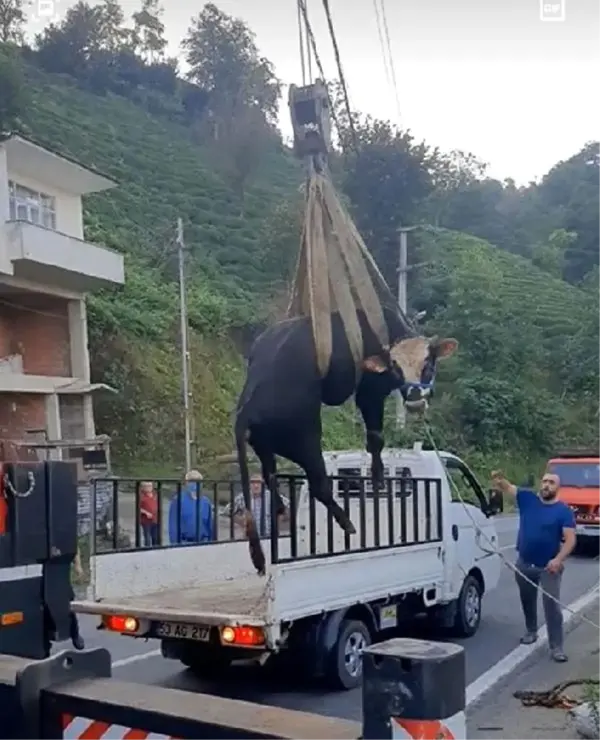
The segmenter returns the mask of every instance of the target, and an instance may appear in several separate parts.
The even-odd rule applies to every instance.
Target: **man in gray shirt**
[[[257,474],[253,474],[250,479],[250,485],[252,512],[260,537],[269,537],[271,530],[271,497],[270,492],[265,486],[263,490],[263,481],[261,476]],[[245,504],[243,494],[241,493],[234,498],[233,511],[230,503],[224,508],[223,513],[229,516],[233,516],[235,522],[244,528],[244,520]],[[282,495],[281,497],[287,512],[279,517],[279,525],[286,521],[289,515],[289,499]]]

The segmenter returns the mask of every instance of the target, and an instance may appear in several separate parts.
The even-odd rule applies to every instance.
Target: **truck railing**
[[[183,493],[184,485],[180,480],[166,478],[142,479],[125,477],[95,478],[92,494],[93,499],[92,516],[99,517],[96,501],[100,496],[105,503],[104,526],[99,526],[97,520],[90,530],[95,534],[92,538],[91,554],[148,548],[152,549],[198,542],[226,542],[243,539],[243,531],[236,527],[234,516],[228,513],[234,511],[238,484],[234,481],[208,480],[193,483],[196,490],[193,533],[200,536],[189,537],[189,532],[183,531],[182,524]],[[152,483],[157,500],[156,520],[153,528],[145,525],[141,512],[142,494],[142,484],[147,481]],[[210,527],[205,520],[206,508],[202,501],[203,496],[211,503]],[[174,509],[175,531],[170,531],[169,518],[173,505]],[[268,494],[263,490],[263,500]]]
[[[108,650],[98,648],[77,652],[65,651],[39,661],[0,655],[0,738],[164,738],[196,739],[207,738],[294,738],[346,740],[379,740],[396,737],[445,737],[466,738],[465,723],[466,686],[464,649],[458,645],[408,639],[394,639],[365,649],[363,654],[362,721],[357,722],[244,701],[150,685],[130,683],[112,678],[112,661]]]
[[[443,540],[442,501],[441,480],[432,478],[386,478],[380,490],[373,490],[371,479],[366,477],[332,476],[330,482],[335,498],[342,503],[346,515],[350,517],[357,531],[354,535],[341,532],[330,511],[325,512],[324,506],[308,494],[305,477],[292,475],[278,475],[278,491],[289,500],[289,545],[284,556],[280,551],[279,521],[275,513],[275,506],[271,505],[271,562],[275,564],[301,560],[330,557],[350,552],[363,552],[437,542]],[[321,525],[325,517],[325,534]],[[324,510],[319,517],[318,506]]]
[[[274,564],[312,558],[330,557],[349,552],[361,552],[442,541],[443,536],[441,480],[432,478],[388,477],[378,490],[373,490],[371,479],[363,476],[332,476],[329,480],[336,498],[353,521],[357,534],[343,533],[323,506],[308,494],[305,477],[297,475],[277,475],[278,491],[289,500],[289,511],[283,520],[275,517],[275,505],[264,505],[273,494],[262,486],[259,519],[256,523],[260,536],[270,541],[271,560]],[[241,487],[238,481],[207,480],[193,484],[196,490],[192,538],[182,525],[183,483],[173,479],[155,479],[151,481],[157,502],[156,519],[152,527],[144,526],[142,515],[142,479],[118,477],[94,479],[92,516],[97,517],[96,497],[101,495],[106,507],[106,527],[93,522],[90,554],[160,548],[201,543],[225,543],[245,539],[243,527],[236,524]],[[286,540],[285,549],[280,548],[282,540]],[[203,498],[210,502],[208,509]]]

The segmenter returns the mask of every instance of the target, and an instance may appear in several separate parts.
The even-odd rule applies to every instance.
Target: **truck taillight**
[[[112,631],[123,633],[134,633],[138,631],[140,626],[139,621],[135,618],[130,616],[114,615],[104,615],[102,619],[105,628]]]
[[[227,626],[220,629],[221,640],[225,645],[255,647],[264,645],[265,641],[265,636],[262,628],[251,626]]]

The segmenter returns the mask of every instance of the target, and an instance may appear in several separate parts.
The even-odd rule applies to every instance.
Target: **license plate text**
[[[162,622],[158,624],[156,631],[158,637],[167,638],[176,638],[208,642],[210,635],[210,628],[206,626],[192,624],[178,623]]]

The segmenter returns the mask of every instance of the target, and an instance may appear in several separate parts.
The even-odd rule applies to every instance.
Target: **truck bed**
[[[141,595],[119,598],[118,603],[85,601],[76,601],[72,603],[73,610],[79,613],[104,614],[121,614],[154,620],[175,621],[208,624],[238,624],[263,625],[266,620],[268,600],[268,579],[260,578],[238,578],[224,581],[207,583],[194,587],[184,589],[162,590]]]

